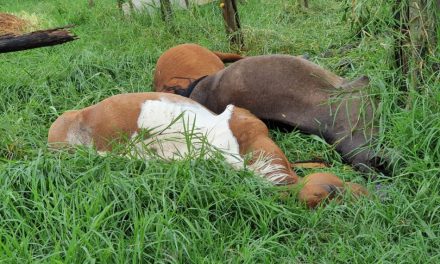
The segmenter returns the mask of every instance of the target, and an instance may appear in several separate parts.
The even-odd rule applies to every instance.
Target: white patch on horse
[[[142,105],[140,114],[136,123],[141,131],[132,137],[136,144],[135,155],[144,158],[153,152],[160,157],[168,160],[179,159],[189,155],[205,155],[210,156],[213,152],[208,150],[212,147],[220,151],[227,163],[231,164],[234,168],[243,168],[243,160],[239,153],[239,146],[237,141],[229,127],[229,123],[233,110],[234,106],[229,105],[224,112],[219,115],[215,115],[201,105],[187,102],[172,102],[166,99],[162,98],[159,100],[147,100]],[[206,154],[203,150],[207,150]]]

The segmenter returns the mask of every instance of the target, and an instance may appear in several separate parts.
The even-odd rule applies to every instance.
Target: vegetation
[[[280,53],[287,54],[309,54],[311,60],[347,78],[365,74],[372,79],[371,95],[379,100],[377,114],[381,130],[380,140],[396,164],[391,175],[376,175],[375,180],[364,181],[363,177],[342,162],[338,154],[319,137],[272,131],[274,137],[292,161],[322,157],[332,162],[331,170],[346,179],[365,183],[375,195],[370,199],[330,205],[310,211],[293,198],[280,199],[279,190],[246,171],[233,171],[220,160],[186,160],[175,162],[129,160],[113,155],[102,157],[90,150],[81,149],[75,153],[54,153],[46,150],[46,136],[50,124],[65,110],[82,108],[116,93],[150,91],[155,62],[162,52],[178,43],[194,42],[215,50],[230,51],[225,35],[221,13],[217,3],[185,10],[174,10],[173,22],[164,23],[159,15],[135,15],[123,18],[114,0],[95,1],[95,6],[89,9],[87,1],[49,0],[0,1],[0,10],[17,14],[24,11],[37,19],[41,28],[72,24],[78,25],[73,30],[81,39],[65,45],[0,55],[0,248],[0,263],[110,263],[115,262],[230,263],[347,263],[438,263],[440,259],[440,77],[438,71],[427,69],[423,75],[422,90],[401,91],[396,83],[402,76],[394,67],[393,47],[394,38],[387,28],[393,24],[383,12],[373,12],[367,21],[374,21],[376,30],[370,30],[360,38],[355,38],[350,22],[342,19],[346,8],[344,1],[328,0],[310,1],[308,10],[300,6],[297,1],[273,1],[248,0],[238,6],[248,55]],[[410,109],[398,103],[408,96],[414,99]],[[429,59],[433,64],[440,58],[438,46]]]

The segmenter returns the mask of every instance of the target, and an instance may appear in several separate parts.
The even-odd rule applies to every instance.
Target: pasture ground
[[[332,162],[331,170],[345,179],[366,184],[373,193],[380,183],[385,197],[331,205],[310,211],[294,199],[280,200],[276,189],[246,171],[235,172],[219,160],[186,160],[172,163],[130,160],[115,156],[101,157],[89,150],[80,150],[74,154],[49,152],[46,148],[46,136],[50,125],[64,110],[82,108],[116,93],[150,91],[155,62],[162,52],[174,45],[187,42],[199,43],[213,50],[229,51],[218,3],[183,11],[175,10],[173,24],[165,24],[158,16],[136,15],[129,18],[122,17],[113,0],[96,1],[96,7],[89,9],[86,1],[52,0],[0,0],[0,11],[18,14],[24,12],[37,19],[41,29],[75,23],[74,31],[81,39],[65,45],[0,55],[0,263],[110,263],[114,262],[207,263],[406,263],[439,263],[440,259],[440,85],[438,73],[424,75],[423,93],[411,93],[413,104],[411,108],[400,107],[398,103],[403,95],[392,82],[400,76],[392,67],[392,37],[380,31],[360,39],[353,39],[349,23],[342,20],[344,1],[328,0],[310,1],[310,9],[299,8],[296,1],[268,0],[249,0],[239,6],[248,55],[280,53],[294,55],[308,53],[311,60],[347,78],[367,74],[372,79],[371,94],[381,101],[377,110],[381,131],[380,138],[397,162],[391,179],[379,174],[375,181],[365,181],[363,177],[341,162],[340,156],[327,144],[317,137],[277,131],[271,133],[292,161],[321,157]],[[338,67],[341,61],[350,62],[348,67]],[[301,176],[312,171],[298,171]]]

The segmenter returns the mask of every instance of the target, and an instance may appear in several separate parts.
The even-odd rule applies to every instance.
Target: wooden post
[[[397,0],[394,6],[394,18],[396,22],[395,26],[396,36],[394,51],[394,54],[396,63],[396,67],[400,69],[403,75],[406,76],[409,70],[408,67],[408,56],[406,55],[405,46],[407,42],[409,30],[406,20],[409,16],[409,10],[407,6],[401,0]],[[402,82],[401,86],[401,90],[405,85]]]
[[[435,12],[440,12],[440,8],[437,0],[436,6],[432,1],[432,7],[437,10],[428,10],[426,0],[397,0],[395,4],[394,9],[396,23],[395,32],[396,30],[395,53],[396,66],[401,70],[403,79],[400,85],[402,91],[407,92],[411,90],[419,91],[423,77],[422,72],[426,64],[426,59],[429,54],[433,55],[436,46],[438,42],[436,35],[436,31],[438,27],[437,18],[438,14]],[[406,98],[406,107],[411,109],[413,102],[413,98]]]
[[[239,46],[241,49],[243,46],[243,35],[242,37],[240,22],[237,7],[236,0],[222,0],[221,4],[223,16],[225,22],[226,30],[227,34],[230,36],[230,40],[231,44],[235,44]]]
[[[310,7],[309,6],[308,0],[304,0],[304,7],[306,8]]]
[[[160,6],[162,15],[162,19],[167,22],[171,21],[172,19],[173,14],[172,13],[171,3],[170,0],[160,0]]]
[[[124,0],[117,0],[117,5],[119,10],[122,10],[122,6],[124,2]]]
[[[0,37],[0,53],[4,53],[24,50],[36,48],[61,44],[78,39],[79,38],[66,29],[72,27],[71,25],[69,26],[45,30],[37,31],[21,35],[6,35]]]

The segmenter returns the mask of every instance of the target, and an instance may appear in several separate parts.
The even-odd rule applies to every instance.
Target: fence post
[[[122,10],[122,7],[124,0],[117,0],[117,5],[119,10]]]
[[[170,0],[160,0],[160,6],[162,15],[162,19],[167,22],[171,21],[172,19],[173,14],[172,13],[171,4]]]
[[[236,0],[222,0],[221,4],[223,16],[225,23],[226,31],[230,38],[230,40],[231,44],[235,44],[239,46],[241,49],[243,46],[243,39],[237,7]]]
[[[420,90],[420,79],[422,75],[422,71],[426,63],[426,59],[429,54],[433,54],[438,41],[436,38],[436,27],[439,26],[436,21],[438,15],[436,12],[440,11],[439,5],[437,0],[436,6],[433,1],[431,6],[434,10],[428,9],[427,2],[422,0],[399,0],[395,2],[393,9],[395,13],[396,26],[395,30],[399,33],[396,40],[395,53],[396,66],[401,70],[403,76],[410,81],[408,88],[406,81],[402,81],[401,85],[401,89],[407,91],[410,89]],[[407,102],[407,107],[411,107],[412,101],[410,97]]]

